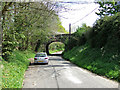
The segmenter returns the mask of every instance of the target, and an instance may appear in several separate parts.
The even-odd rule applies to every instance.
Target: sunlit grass
[[[0,56],[0,90],[1,90],[2,86],[2,61],[1,60],[2,58]]]
[[[7,61],[4,61],[3,59],[3,64],[4,66],[2,74],[3,74],[2,77],[2,88],[22,88],[22,85],[24,77],[25,70],[26,70],[28,66],[30,61],[27,59],[30,58],[34,57],[35,54],[30,51],[22,51],[24,52],[20,51],[14,51],[12,57],[11,55]]]
[[[119,82],[120,82],[120,55],[115,57],[114,52],[109,52],[105,51],[107,52],[103,54],[105,55],[101,55],[104,53],[100,51],[102,50],[97,48],[92,48],[88,47],[86,45],[82,46],[78,47],[78,46],[73,48],[73,49],[66,52],[65,51],[63,57],[68,60],[68,59],[73,63],[81,67],[91,71],[92,72],[97,74],[100,75],[104,76],[110,79],[113,79]]]

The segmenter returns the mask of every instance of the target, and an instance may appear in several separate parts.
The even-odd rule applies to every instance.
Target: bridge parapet
[[[70,34],[60,34],[56,35],[52,35],[49,42],[47,43],[55,41],[53,42],[55,42],[59,41],[57,42],[63,42],[64,44],[64,41],[68,38],[70,37],[68,36],[73,36],[73,34],[69,35]]]

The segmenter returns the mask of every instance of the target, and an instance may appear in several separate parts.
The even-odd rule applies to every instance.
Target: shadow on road
[[[62,56],[62,54],[48,54],[48,56]]]
[[[49,63],[48,64],[40,63],[30,63],[29,67],[30,66],[35,66],[39,65],[47,68],[48,66],[48,68],[51,67],[74,67],[76,65],[69,63],[71,62],[66,62],[66,60],[62,59],[60,55],[56,57],[55,58],[53,54],[53,56],[49,55],[50,56],[51,56],[49,59]],[[58,64],[54,64],[54,65],[50,62],[52,61],[56,62],[56,61],[61,63]]]
[[[63,61],[63,59],[55,58],[51,58],[48,60],[57,61]]]
[[[39,64],[32,64],[28,66],[30,66],[43,65],[45,67],[70,67],[75,66],[69,63],[62,63],[62,65],[49,65],[41,63],[37,63]]]
[[[35,65],[48,65],[45,63],[31,63],[29,64],[30,66]]]

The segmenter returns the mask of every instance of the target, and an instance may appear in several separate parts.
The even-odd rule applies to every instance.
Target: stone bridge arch
[[[61,42],[59,41],[52,41],[46,44],[46,52],[48,55],[52,55],[49,53],[49,45],[52,43],[57,42]],[[62,41],[61,43],[63,43],[65,45]],[[57,55],[58,55],[58,54],[57,53]]]
[[[56,35],[52,36],[53,37],[49,39],[51,40],[46,44],[46,52],[48,55],[52,55],[49,53],[49,45],[54,42],[60,42],[64,44],[65,46],[66,44],[66,40],[70,38],[70,36],[74,36],[71,34],[72,35],[68,34],[60,34]],[[58,55],[58,54],[57,53],[57,55]]]

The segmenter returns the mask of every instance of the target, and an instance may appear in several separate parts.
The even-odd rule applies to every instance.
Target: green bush
[[[91,28],[85,24],[84,24],[80,27],[78,27],[76,32],[74,33],[73,34],[70,38],[70,40],[67,40],[67,42],[65,46],[65,49],[66,51],[71,49],[76,46],[79,46],[84,45],[89,37],[87,36],[90,35],[91,34],[91,29],[90,31]],[[90,33],[90,34],[89,34],[89,33]]]
[[[113,40],[117,39],[118,41],[113,44],[117,44],[115,43],[120,42],[120,33],[119,29],[120,23],[120,13],[118,13],[113,16],[107,16],[96,21],[96,22],[92,29],[94,32],[97,32],[95,36],[94,34],[89,40],[89,43],[91,47],[96,47],[100,48],[106,45],[110,40],[115,39]]]

